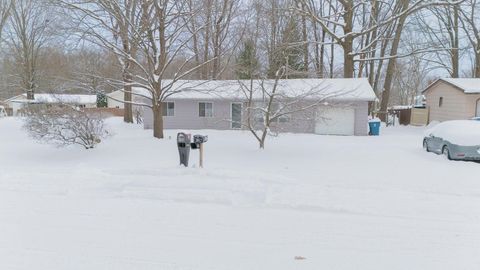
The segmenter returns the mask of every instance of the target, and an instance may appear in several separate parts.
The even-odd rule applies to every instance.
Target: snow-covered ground
[[[90,270],[123,269],[267,270],[298,269],[420,269],[480,269],[480,163],[449,162],[441,156],[425,153],[421,147],[423,128],[406,127],[384,128],[380,137],[345,137],[285,134],[277,138],[269,138],[266,150],[260,151],[249,133],[237,131],[199,131],[210,136],[206,146],[206,169],[178,167],[178,155],[174,138],[177,131],[166,131],[170,139],[156,140],[138,126],[122,124],[120,119],[109,119],[109,126],[116,134],[95,149],[86,151],[79,147],[59,148],[35,143],[27,137],[17,119],[0,119],[0,269]],[[192,152],[191,163],[196,164],[198,152]],[[296,260],[295,256],[303,256],[305,260]]]

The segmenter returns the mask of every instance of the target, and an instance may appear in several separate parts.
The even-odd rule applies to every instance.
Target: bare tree
[[[282,130],[279,127],[287,122],[300,121],[310,121],[319,120],[323,117],[318,114],[319,108],[335,98],[341,96],[348,94],[348,92],[343,90],[333,91],[326,91],[326,85],[320,81],[317,85],[311,85],[303,89],[289,89],[287,84],[289,80],[282,80],[287,70],[287,66],[281,66],[277,72],[274,79],[268,79],[264,77],[256,79],[244,80],[239,81],[240,86],[245,99],[245,121],[237,124],[250,131],[258,142],[261,149],[265,149],[265,143],[268,135],[274,135]]]
[[[137,82],[137,86],[147,91],[142,97],[149,101],[141,105],[151,108],[153,112],[153,127],[154,137],[159,138],[163,138],[163,123],[162,106],[165,99],[174,94],[182,91],[182,88],[176,83],[212,61],[210,61],[195,65],[194,63],[195,56],[191,54],[188,48],[189,41],[193,38],[191,34],[186,31],[185,25],[187,21],[195,15],[188,12],[187,5],[183,2],[164,0],[159,1],[144,1],[142,4],[142,26],[146,34],[141,43],[141,48],[145,63],[136,62],[137,66],[141,69],[141,76],[136,76]]]
[[[141,8],[142,2],[149,2],[145,0],[123,0],[119,1],[103,0],[96,1],[90,0],[85,1],[71,0],[55,0],[55,2],[63,6],[70,15],[72,23],[67,31],[74,32],[83,39],[106,48],[116,55],[118,61],[122,68],[122,74],[124,98],[125,102],[124,121],[128,123],[133,123],[132,98],[132,88],[134,72],[136,65],[133,60],[137,58],[138,47],[143,34],[141,27],[142,21]]]
[[[20,67],[18,76],[20,77],[20,87],[27,95],[27,99],[34,99],[34,95],[37,85],[38,61],[40,53],[47,41],[48,34],[47,29],[49,22],[49,17],[45,6],[42,1],[28,0],[16,0],[12,6],[11,13],[9,39],[10,44],[17,62]]]
[[[465,33],[467,37],[470,44],[470,50],[473,54],[473,58],[474,60],[472,76],[476,78],[480,78],[480,26],[479,28],[480,19],[477,13],[480,6],[477,0],[468,0],[461,6],[460,13],[460,18],[461,26]]]
[[[224,51],[231,51],[238,44],[241,39],[243,30],[243,26],[238,24],[237,18],[240,13],[240,0],[189,0],[185,2],[185,9],[191,14],[195,14],[194,18],[186,18],[185,26],[189,33],[192,37],[189,46],[195,55],[195,65],[202,65],[203,63],[210,62],[195,72],[197,78],[206,79],[216,79],[220,77],[225,65],[229,64],[230,56]]]
[[[109,49],[123,61],[131,63],[136,71],[129,73],[131,80],[120,81],[112,79],[107,81],[113,84],[124,87],[135,87],[144,91],[132,91],[132,96],[137,98],[122,101],[126,104],[148,107],[153,111],[154,121],[154,137],[163,139],[163,127],[162,104],[165,99],[174,94],[182,91],[181,87],[173,86],[179,81],[187,77],[203,67],[212,63],[216,58],[225,55],[225,51],[205,62],[195,63],[195,54],[190,50],[189,45],[194,36],[185,26],[198,14],[192,13],[185,1],[175,1],[169,0],[153,1],[149,0],[135,1],[139,6],[135,14],[135,23],[128,17],[123,16],[130,26],[126,37],[130,43],[138,44],[138,55],[134,55],[128,48],[116,42],[115,37],[109,36],[102,32],[103,26],[107,25],[108,30],[111,26],[111,12],[105,11],[106,8],[96,9],[97,5],[84,5],[80,2],[64,1],[60,2],[72,10],[77,12],[77,18],[82,19],[86,28],[90,27],[90,29],[83,29],[86,35],[95,36],[92,40]],[[204,25],[197,28],[202,30]],[[101,25],[99,29],[94,28]],[[117,8],[124,8],[122,5]],[[113,1],[104,1],[109,3]],[[117,33],[113,31],[109,33]]]
[[[427,75],[429,70],[426,64],[423,60],[425,56],[422,54],[416,54],[411,57],[399,60],[396,65],[392,87],[393,93],[393,97],[390,103],[392,105],[413,105],[416,98],[424,88],[426,85]]]
[[[399,0],[398,10],[401,15],[395,25],[394,29],[394,33],[393,40],[391,46],[389,56],[397,56],[398,51],[404,26],[408,15],[405,11],[407,11],[409,7],[409,0]],[[388,106],[394,73],[396,68],[396,57],[388,59],[388,61],[384,83],[380,108],[380,112],[386,112]]]
[[[460,73],[460,31],[459,14],[460,4],[436,7],[429,8],[423,12],[416,14],[415,19],[416,27],[415,32],[422,35],[425,39],[425,47],[436,48],[429,53],[425,60],[429,62],[430,64],[439,68],[447,70],[452,78],[458,78]],[[433,18],[427,15],[432,14]]]
[[[10,0],[0,0],[0,45],[2,41],[2,32],[5,25],[10,15],[11,5],[12,7],[12,1]]]
[[[375,47],[386,37],[382,34],[387,32],[392,24],[396,24],[403,17],[407,17],[412,14],[427,7],[457,4],[463,1],[438,0],[440,1],[426,0],[408,1],[408,6],[404,9],[398,9],[402,4],[402,0],[386,2],[381,1],[333,0],[318,1],[314,0],[296,0],[303,4],[303,9],[296,8],[297,12],[302,13],[314,20],[343,50],[343,58],[344,73],[343,77],[348,78],[352,78],[356,76],[355,69],[356,67],[355,62],[360,63],[366,61],[378,60],[378,57],[370,55],[372,52],[376,52]],[[318,13],[319,9],[319,4],[325,6],[327,10],[332,9],[329,17]],[[394,54],[388,58],[397,57]],[[363,57],[368,53],[370,57]]]

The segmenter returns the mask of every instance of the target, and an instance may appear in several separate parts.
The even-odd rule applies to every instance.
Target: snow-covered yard
[[[180,168],[174,137],[177,131],[166,131],[172,139],[156,140],[139,126],[122,124],[120,119],[109,119],[109,127],[116,134],[93,150],[84,150],[80,147],[58,148],[33,142],[26,136],[18,119],[0,119],[0,269],[90,270],[157,269],[243,270],[322,269],[436,269],[478,269],[480,265],[480,163],[450,162],[440,156],[426,153],[421,148],[423,128],[403,127],[383,129],[381,137],[338,137],[287,134],[267,140],[267,150],[261,151],[248,133],[237,131],[198,131],[210,135],[206,147],[206,168]],[[190,154],[192,166],[197,160],[197,151]],[[305,260],[296,260],[295,256],[303,256]]]

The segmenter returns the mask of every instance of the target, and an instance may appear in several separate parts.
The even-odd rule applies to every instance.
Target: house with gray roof
[[[301,98],[303,103],[317,104],[305,110],[298,111],[278,119],[274,124],[272,128],[279,132],[312,133],[330,135],[368,135],[368,103],[376,100],[376,96],[367,79],[287,79],[279,81],[277,90],[278,100],[292,100]],[[245,90],[245,86],[249,85],[250,81],[226,80],[222,81],[177,81],[170,91],[171,95],[166,98],[163,107],[164,129],[216,129],[221,130],[244,129],[242,122],[246,121],[245,112],[247,106],[248,96]],[[253,102],[260,104],[265,100],[265,91],[260,91],[260,88],[267,89],[275,84],[273,80],[254,81],[251,89]],[[143,108],[143,122],[146,129],[153,129],[153,114],[150,108]],[[118,108],[121,96],[121,90],[107,95],[107,98],[112,97],[117,103],[111,102]],[[140,95],[146,96],[150,94],[144,89],[133,89]],[[152,102],[137,97],[134,103]],[[262,122],[264,120],[255,117],[252,121]]]
[[[27,99],[27,94],[21,94],[10,98],[4,101],[4,103],[8,108],[12,110],[12,114],[15,116],[19,115],[22,109],[26,106],[30,104],[69,104],[84,108],[95,108],[97,105],[97,95],[75,94],[55,94],[39,93],[34,95],[34,100]]]

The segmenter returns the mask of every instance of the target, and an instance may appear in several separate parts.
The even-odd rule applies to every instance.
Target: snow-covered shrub
[[[105,129],[104,120],[100,114],[86,112],[73,106],[65,105],[47,105],[31,104],[26,110],[24,127],[32,138],[40,142],[48,143],[60,146],[65,146],[75,144],[83,146],[86,150],[93,148],[98,144],[109,134]]]

